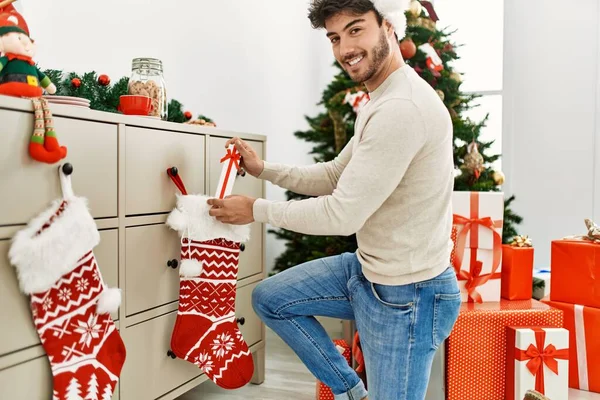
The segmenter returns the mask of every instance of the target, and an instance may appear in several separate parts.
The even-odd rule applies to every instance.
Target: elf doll
[[[46,100],[42,98],[43,88],[50,94],[56,93],[56,87],[44,73],[38,69],[33,60],[36,51],[34,42],[30,37],[27,25],[23,17],[13,9],[0,15],[0,51],[3,55],[0,59],[0,95],[5,95],[32,99],[35,118],[34,131],[29,144],[29,154],[37,161],[53,164],[66,157],[67,148],[59,145],[53,126],[52,114]]]

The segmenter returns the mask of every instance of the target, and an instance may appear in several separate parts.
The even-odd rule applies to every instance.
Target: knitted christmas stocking
[[[22,292],[29,295],[34,323],[51,365],[53,380],[54,399],[66,400],[77,399],[110,399],[117,383],[125,358],[124,344],[110,316],[120,305],[121,295],[118,289],[110,289],[105,286],[92,249],[99,243],[100,237],[93,219],[88,210],[86,199],[74,196],[71,189],[70,178],[64,175],[61,168],[61,183],[63,190],[63,199],[57,200],[50,207],[35,218],[22,230],[15,235],[9,253],[10,261],[15,267]]]
[[[202,369],[209,378],[219,386],[228,389],[234,389],[244,386],[250,381],[254,371],[253,360],[247,344],[238,328],[235,313],[235,304],[240,242],[247,240],[249,236],[249,226],[236,226],[221,223],[209,215],[208,197],[200,195],[186,195],[183,188],[184,195],[178,196],[177,206],[168,217],[167,225],[178,232],[182,240],[180,275],[180,292],[178,313],[171,339],[171,354],[195,364]]]

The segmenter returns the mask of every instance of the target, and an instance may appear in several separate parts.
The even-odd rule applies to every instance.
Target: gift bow
[[[227,154],[222,158],[221,157],[220,164],[228,160],[229,160],[228,168],[223,185],[221,189],[221,193],[218,195],[221,200],[224,196],[229,178],[230,178],[232,167],[235,165],[236,170],[239,170],[240,168],[239,162],[241,158],[241,154],[237,150],[235,147],[227,148]]]
[[[532,247],[532,242],[530,238],[526,235],[516,235],[518,236],[514,236],[512,241],[509,246],[516,247]]]
[[[555,374],[558,375],[558,359],[569,360],[569,353],[568,349],[562,349],[558,350],[552,343],[544,348],[546,332],[540,328],[532,328],[535,332],[536,345],[530,344],[526,350],[516,348],[516,357],[518,361],[528,361],[526,365],[531,374],[536,377],[535,390],[543,394],[545,385],[543,363]]]
[[[497,224],[489,217],[480,218],[476,216],[473,218],[469,218],[459,215],[453,214],[453,225],[464,225],[457,238],[456,249],[456,254],[454,260],[454,266],[458,279],[467,281],[465,287],[468,291],[469,298],[469,302],[483,303],[481,295],[477,291],[477,287],[483,285],[492,279],[500,279],[501,274],[496,272],[500,266],[501,256],[502,239],[494,228]],[[479,226],[483,226],[491,230],[493,235],[493,260],[491,273],[480,276],[482,269],[482,263],[476,259],[477,255],[477,230]],[[469,231],[472,231],[471,238],[471,262],[469,271],[461,270],[464,253],[466,246],[466,238]]]

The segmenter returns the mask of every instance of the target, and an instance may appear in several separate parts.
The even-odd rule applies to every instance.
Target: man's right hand
[[[264,163],[256,153],[252,147],[247,143],[243,140],[238,137],[235,137],[228,140],[225,145],[225,148],[228,148],[232,143],[236,147],[242,158],[241,163],[241,167],[251,175],[257,177],[261,174],[264,168]]]

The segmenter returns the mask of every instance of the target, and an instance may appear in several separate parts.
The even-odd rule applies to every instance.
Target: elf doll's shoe
[[[534,390],[530,390],[528,391],[527,391],[523,400],[549,400],[551,399],[542,394]]]

